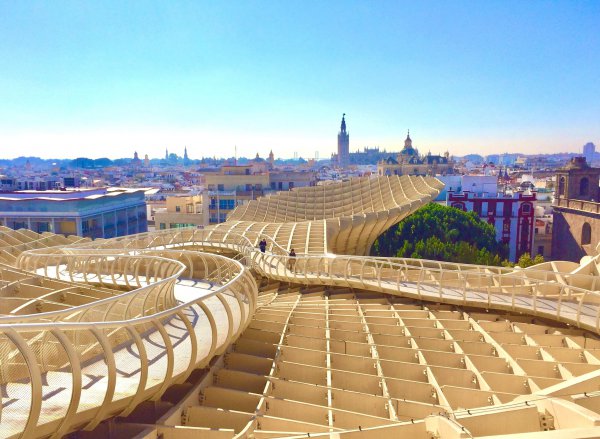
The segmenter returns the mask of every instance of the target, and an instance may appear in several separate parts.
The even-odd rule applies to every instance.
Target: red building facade
[[[517,192],[511,195],[497,194],[499,195],[479,194],[466,191],[460,193],[448,192],[447,205],[458,208],[464,211],[474,211],[482,219],[495,227],[497,240],[508,244],[509,250],[509,259],[515,263],[523,253],[532,254],[535,222],[534,214],[536,199],[536,193]]]

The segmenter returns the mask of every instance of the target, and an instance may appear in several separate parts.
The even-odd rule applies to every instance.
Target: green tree
[[[535,265],[545,262],[543,255],[538,254],[533,259],[529,253],[523,253],[520,257],[516,265],[517,265],[522,268],[526,268]]]
[[[376,240],[371,253],[377,256],[392,256],[428,259],[467,263],[491,265],[500,265],[505,257],[507,250],[505,245],[499,244],[496,240],[496,232],[493,226],[483,221],[473,212],[465,212],[459,209],[448,207],[433,203],[429,203],[402,221],[396,226],[389,229]]]

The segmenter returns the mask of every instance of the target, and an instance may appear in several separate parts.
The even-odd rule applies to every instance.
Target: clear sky
[[[421,151],[467,153],[580,151],[583,144],[591,140],[600,146],[600,1],[336,1],[271,1],[50,2],[0,1],[0,159],[32,154],[43,157],[130,157],[136,149],[141,156],[161,157],[166,149],[181,155],[186,144],[191,157],[232,156],[236,144],[239,156],[267,155],[271,148],[277,157],[313,157],[316,150],[323,159],[335,151],[341,115],[346,112],[351,152],[366,145],[399,150],[409,128],[415,145]]]

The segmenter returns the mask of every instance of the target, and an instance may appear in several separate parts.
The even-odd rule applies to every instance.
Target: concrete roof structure
[[[76,431],[76,438],[306,437],[585,438],[600,437],[600,256],[585,258],[580,264],[553,262],[523,270],[408,259],[344,255],[318,249],[367,249],[374,229],[393,223],[436,194],[438,182],[432,178],[380,177],[373,179],[287,193],[240,210],[231,222],[206,230],[189,229],[169,230],[95,241],[0,228],[0,392],[0,437],[57,438]],[[304,243],[321,241],[321,248],[307,246],[292,259],[287,253],[296,238]],[[337,221],[351,226],[314,228],[314,224]],[[265,254],[257,250],[257,242],[263,237],[269,241]]]

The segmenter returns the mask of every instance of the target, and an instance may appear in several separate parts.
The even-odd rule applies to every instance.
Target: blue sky
[[[0,158],[28,155],[47,157],[129,157],[134,151],[154,157],[162,156],[166,148],[181,155],[186,144],[191,157],[233,155],[236,144],[240,156],[267,155],[271,148],[277,157],[328,155],[335,151],[341,113],[347,113],[351,152],[366,145],[399,150],[409,127],[415,145],[423,152],[469,153],[578,151],[588,140],[600,145],[600,1],[324,1],[171,2],[0,2]]]

